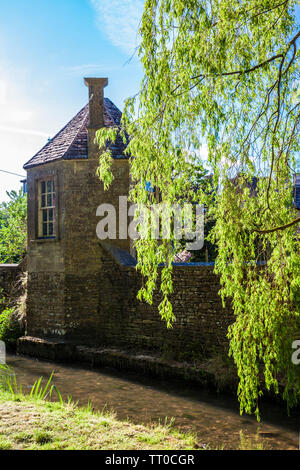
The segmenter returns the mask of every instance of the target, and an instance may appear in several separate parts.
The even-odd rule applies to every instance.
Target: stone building
[[[104,126],[120,125],[121,112],[108,98],[104,98],[103,90],[109,81],[105,78],[89,78],[84,80],[89,89],[89,103],[54,137],[35,155],[24,165],[27,175],[28,207],[28,312],[27,327],[29,335],[64,336],[90,336],[92,331],[98,326],[94,323],[98,306],[98,277],[100,266],[99,241],[96,236],[96,227],[97,223],[96,208],[105,201],[118,207],[118,195],[128,194],[128,161],[123,153],[124,145],[120,138],[112,149],[115,180],[110,190],[104,192],[103,186],[96,174],[99,158],[99,148],[94,142],[96,130]],[[128,240],[120,240],[120,246],[124,249],[128,248]]]
[[[213,274],[213,263],[177,263],[174,267],[174,285],[173,304],[176,321],[173,328],[167,329],[158,312],[159,297],[155,296],[152,306],[139,302],[136,297],[142,281],[135,268],[135,260],[130,254],[130,241],[119,232],[116,240],[101,244],[96,235],[97,218],[96,211],[101,203],[111,203],[116,209],[118,218],[119,196],[127,196],[129,189],[129,167],[122,140],[118,138],[112,148],[114,180],[109,190],[105,191],[96,174],[99,158],[99,149],[94,140],[96,130],[104,126],[120,125],[121,112],[108,98],[104,98],[104,88],[109,81],[105,78],[88,78],[84,81],[89,90],[89,102],[67,125],[24,165],[27,175],[28,213],[28,288],[26,337],[19,340],[19,351],[34,354],[35,338],[74,345],[104,346],[135,350],[164,352],[180,358],[190,355],[207,354],[227,350],[226,330],[233,319],[231,308],[223,309],[218,292],[220,287],[218,278]],[[36,348],[36,355],[49,355]]]

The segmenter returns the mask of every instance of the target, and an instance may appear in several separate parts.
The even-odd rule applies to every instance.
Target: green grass
[[[51,395],[53,396],[55,389],[50,379],[45,388],[41,388],[41,381],[37,381],[30,394],[24,395],[14,378],[6,374],[0,386],[0,450],[22,449],[27,450],[161,450],[185,450],[199,448],[196,435],[181,433],[173,427],[173,423],[169,424],[137,425],[133,424],[128,421],[119,421],[113,413],[105,411],[99,412],[93,410],[90,403],[84,408],[80,408],[70,400],[64,402],[56,389],[58,401],[48,401]]]
[[[0,450],[10,450],[12,447],[12,443],[8,440],[6,438],[2,438],[0,435]]]

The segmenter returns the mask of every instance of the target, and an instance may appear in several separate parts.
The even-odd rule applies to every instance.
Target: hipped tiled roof
[[[89,105],[87,104],[76,116],[37,153],[24,165],[25,169],[62,159],[81,159],[88,158],[88,138],[87,127],[89,119]],[[121,112],[108,98],[104,98],[104,123],[106,127],[117,126],[120,124],[121,116]],[[113,158],[129,158],[124,155],[125,146],[121,137],[118,136],[115,143],[109,147]]]

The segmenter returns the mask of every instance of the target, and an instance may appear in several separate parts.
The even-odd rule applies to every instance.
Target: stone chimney
[[[104,126],[104,96],[103,89],[107,86],[108,82],[108,78],[85,78],[84,81],[86,85],[89,89],[89,121],[88,128],[96,130]]]

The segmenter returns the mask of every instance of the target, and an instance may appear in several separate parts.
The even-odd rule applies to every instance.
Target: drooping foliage
[[[139,54],[144,70],[144,76],[139,93],[126,101],[121,129],[101,130],[96,134],[100,148],[115,139],[117,132],[129,137],[130,169],[132,181],[131,198],[136,204],[149,206],[162,201],[166,207],[189,200],[205,204],[215,222],[209,237],[219,248],[214,270],[221,276],[221,297],[232,301],[236,322],[229,328],[230,352],[236,364],[240,381],[238,394],[242,411],[251,412],[257,408],[257,402],[264,389],[279,391],[279,379],[289,406],[298,401],[300,390],[299,370],[291,362],[292,342],[299,334],[300,269],[298,224],[299,220],[293,200],[293,181],[299,142],[299,52],[297,45],[300,34],[295,15],[297,3],[293,0],[146,0],[140,29],[141,41]],[[169,326],[174,319],[170,297],[172,290],[172,263],[177,247],[175,239],[153,240],[145,235],[136,241],[138,266],[146,281],[139,293],[140,298],[151,303],[154,289],[159,285],[162,297],[159,312]],[[108,186],[113,180],[109,145],[100,157],[99,177]],[[193,184],[199,167],[208,169],[213,176],[210,188]],[[147,188],[149,183],[154,190],[150,197]],[[158,269],[158,263],[165,263],[162,271]]]
[[[23,195],[21,189],[20,192],[12,191],[7,193],[10,201],[0,204],[0,263],[18,263],[24,256],[26,252],[27,224],[27,199],[25,195]]]

